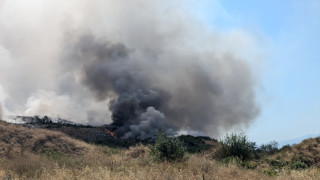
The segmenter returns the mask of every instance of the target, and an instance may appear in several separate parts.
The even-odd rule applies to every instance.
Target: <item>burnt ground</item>
[[[109,133],[114,127],[110,125],[95,126],[79,124],[75,123],[62,119],[57,119],[53,120],[47,116],[41,117],[37,116],[31,117],[22,116],[18,116],[14,118],[24,123],[20,124],[20,125],[29,129],[46,129],[61,132],[71,137],[85,142],[90,144],[103,145],[111,147],[120,148],[127,148],[135,145],[141,143],[146,145],[154,143],[153,139],[142,140],[132,139],[122,139],[114,137]],[[177,138],[183,142],[186,147],[188,152],[195,153],[207,150],[218,145],[218,141],[209,137],[203,136],[196,137],[189,135],[182,135]]]

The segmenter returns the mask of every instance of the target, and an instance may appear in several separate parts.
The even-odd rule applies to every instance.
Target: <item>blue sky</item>
[[[267,41],[269,47],[265,51],[269,54],[261,65],[262,72],[260,76],[260,83],[262,88],[258,88],[258,98],[261,105],[261,114],[253,124],[245,131],[250,139],[259,143],[264,143],[273,140],[279,141],[291,139],[309,134],[320,134],[320,27],[320,0],[263,0],[259,1],[253,0],[222,0],[218,1],[212,0],[201,0],[197,1],[192,1],[192,9],[202,20],[214,27],[222,31],[226,31],[239,28],[260,36]]]

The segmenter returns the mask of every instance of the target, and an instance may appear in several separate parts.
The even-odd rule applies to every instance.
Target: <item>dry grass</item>
[[[241,180],[242,179],[317,179],[320,174],[319,169],[312,169],[301,171],[293,171],[281,174],[280,176],[274,177],[270,177],[253,170],[242,169],[235,165],[231,164],[227,166],[222,165],[215,161],[206,159],[204,156],[198,155],[191,155],[188,160],[184,162],[175,163],[175,164],[166,162],[160,163],[155,163],[145,158],[134,158],[130,159],[122,152],[100,159],[100,163],[87,165],[81,168],[73,167],[68,167],[51,164],[50,166],[41,164],[43,165],[37,169],[33,167],[25,173],[19,174],[18,168],[10,171],[0,169],[0,178],[23,179],[79,179],[137,179],[141,180],[148,179],[157,179],[161,180],[166,179],[217,179],[222,180],[237,179]]]
[[[147,153],[140,153],[142,149],[147,149],[144,145],[128,150],[116,150],[102,147],[98,148],[98,152],[94,154],[88,154],[82,157],[82,165],[75,163],[69,165],[56,163],[58,162],[47,158],[33,155],[26,159],[16,159],[8,164],[1,164],[0,171],[0,178],[23,179],[80,179],[137,179],[141,180],[148,179],[184,179],[188,180],[195,179],[222,179],[220,180],[239,179],[317,179],[320,175],[319,169],[313,168],[301,171],[282,171],[279,176],[271,177],[263,174],[257,170],[250,170],[241,168],[234,164],[223,165],[216,161],[207,158],[205,154],[188,155],[187,161],[182,162],[172,163],[166,162],[156,163],[151,160]],[[140,156],[132,156],[132,152],[136,152],[137,148]]]
[[[144,158],[148,157],[148,153],[149,149],[145,146],[141,144],[137,145],[129,148],[130,149],[126,151],[125,154],[126,155],[128,159],[133,158]]]
[[[221,165],[215,161],[206,159],[204,156],[191,155],[185,162],[173,163],[166,162],[158,163],[153,162],[147,157],[128,158],[126,154],[122,152],[113,154],[103,158],[99,157],[100,162],[96,164],[90,163],[88,165],[81,168],[73,167],[59,166],[58,164],[50,163],[41,164],[39,159],[34,159],[40,164],[30,168],[29,165],[24,163],[20,165],[16,164],[16,166],[9,168],[6,166],[0,168],[0,175],[3,174],[1,178],[22,179],[103,179],[179,179],[255,179],[268,179],[268,177],[255,171],[249,170],[241,169],[234,165],[231,165],[227,167]],[[37,162],[28,162],[37,164]]]
[[[22,155],[26,152],[43,152],[49,150],[75,155],[78,155],[87,153],[94,148],[85,143],[71,138],[62,133],[58,132],[41,129],[29,129],[21,126],[0,121],[0,157],[9,157],[13,156]]]
[[[300,171],[294,170],[281,170],[278,176],[269,176],[262,173],[263,168],[252,170],[242,168],[232,163],[228,165],[224,165],[210,158],[212,153],[208,152],[199,154],[188,154],[185,161],[175,163],[163,162],[154,162],[148,152],[148,147],[141,145],[136,146],[129,149],[119,149],[90,145],[70,138],[63,134],[46,130],[32,129],[33,130],[0,122],[0,147],[3,149],[0,158],[0,179],[50,179],[54,180],[71,179],[137,179],[141,180],[148,179],[183,179],[187,180],[196,179],[229,179],[307,179],[318,179],[320,176],[320,170],[315,167]]]
[[[281,160],[287,162],[291,162],[297,160],[308,162],[313,165],[320,167],[320,137],[316,137],[318,138],[313,138],[307,139],[302,142],[299,144],[295,145],[280,152],[275,154],[272,158],[273,159]]]

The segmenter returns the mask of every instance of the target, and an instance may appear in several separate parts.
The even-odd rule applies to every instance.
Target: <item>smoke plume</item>
[[[166,130],[170,132],[176,132],[182,129],[188,129],[208,135],[217,135],[222,131],[238,125],[248,125],[259,113],[255,98],[256,81],[250,63],[251,51],[255,41],[248,33],[238,30],[225,34],[211,29],[194,18],[191,13],[187,13],[187,8],[182,6],[183,2],[137,0],[126,2],[115,0],[75,1],[49,0],[43,1],[33,0],[26,2],[22,0],[3,1],[0,7],[0,43],[0,84],[8,94],[4,104],[5,111],[13,114],[58,116],[82,123],[101,124],[110,122],[114,125],[116,136],[123,138],[135,138],[144,139],[152,137],[156,130]],[[243,45],[238,47],[233,44],[238,43]]]

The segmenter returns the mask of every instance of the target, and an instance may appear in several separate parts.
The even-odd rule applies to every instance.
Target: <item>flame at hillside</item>
[[[112,136],[112,137],[116,137],[115,136],[114,132],[110,131],[111,130],[106,130],[106,133]]]

